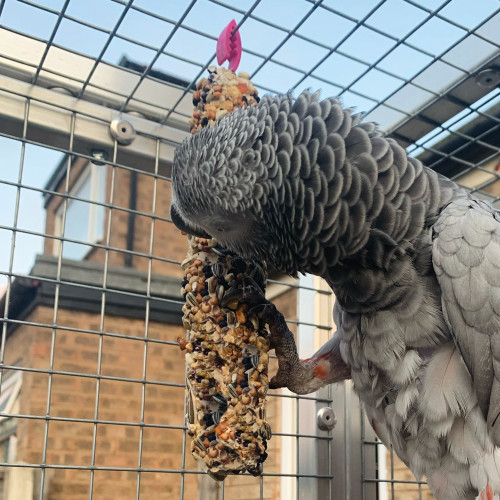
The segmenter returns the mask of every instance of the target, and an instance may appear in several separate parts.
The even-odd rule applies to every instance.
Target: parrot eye
[[[218,232],[223,233],[226,231],[222,228],[219,228],[215,230]]]

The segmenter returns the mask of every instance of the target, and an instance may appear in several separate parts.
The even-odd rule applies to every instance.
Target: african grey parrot
[[[406,154],[394,139],[384,138],[374,123],[363,122],[360,115],[342,107],[337,99],[320,100],[317,93],[304,92],[295,99],[291,95],[265,96],[258,106],[236,110],[212,127],[205,128],[179,146],[174,157],[172,219],[177,226],[194,235],[215,237],[222,246],[244,257],[264,260],[294,277],[299,272],[319,275],[327,281],[336,295],[334,317],[338,332],[309,360],[299,361],[293,338],[281,314],[249,283],[240,296],[259,311],[269,325],[280,368],[270,384],[275,387],[286,386],[296,393],[309,393],[328,383],[350,378],[377,435],[408,465],[418,479],[425,475],[436,499],[500,499],[500,212]]]

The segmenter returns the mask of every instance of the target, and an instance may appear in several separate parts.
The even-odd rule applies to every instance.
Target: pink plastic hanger
[[[229,64],[228,68],[235,72],[240,62],[242,50],[241,39],[239,32],[236,29],[237,25],[234,19],[224,28],[217,41],[216,55],[219,66],[223,64],[227,60]]]

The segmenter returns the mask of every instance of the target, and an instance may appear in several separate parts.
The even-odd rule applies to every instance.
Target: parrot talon
[[[262,300],[267,302],[267,299],[265,299],[264,292],[261,286],[251,277],[247,275],[245,275],[243,281],[246,287],[252,287],[256,290],[255,291],[251,293],[256,293],[261,295],[261,302]]]
[[[249,278],[245,278],[245,287],[232,289],[226,292],[221,302],[222,307],[226,307],[234,301],[248,305],[250,310],[263,306],[272,305],[265,297],[259,286]]]
[[[237,302],[248,306],[247,316],[254,316],[260,319],[267,324],[271,325],[279,322],[279,314],[274,304],[267,300],[260,288],[257,284],[249,284],[243,288],[232,290],[226,293],[221,304],[224,307],[230,307],[232,303]]]

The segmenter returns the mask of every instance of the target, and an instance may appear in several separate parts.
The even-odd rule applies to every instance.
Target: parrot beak
[[[176,227],[182,231],[194,236],[196,236],[210,239],[211,237],[210,235],[201,229],[192,227],[188,222],[184,220],[174,205],[175,204],[171,204],[170,213],[172,221]]]

